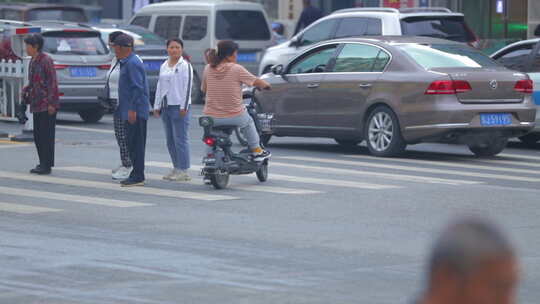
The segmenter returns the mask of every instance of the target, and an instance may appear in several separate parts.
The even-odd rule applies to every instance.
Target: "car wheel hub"
[[[375,150],[380,152],[387,150],[390,145],[392,141],[393,135],[393,127],[392,118],[386,113],[381,112],[373,116],[370,122],[369,127],[368,135],[370,144]]]

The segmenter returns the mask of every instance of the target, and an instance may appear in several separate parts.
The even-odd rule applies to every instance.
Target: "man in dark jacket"
[[[311,5],[311,1],[309,0],[303,0],[304,9],[303,10],[296,26],[294,34],[296,35],[297,33],[311,24],[322,17],[323,16],[322,11],[318,8]]]
[[[128,148],[131,159],[133,163],[133,169],[128,179],[121,182],[122,187],[136,186],[140,186],[144,185],[145,176],[144,173],[145,150],[147,130],[147,122],[150,108],[148,83],[146,77],[144,66],[140,59],[133,52],[133,46],[134,42],[132,37],[126,34],[120,34],[114,41],[115,54],[120,63],[119,92],[119,104],[117,109],[119,117],[126,123],[128,142]]]

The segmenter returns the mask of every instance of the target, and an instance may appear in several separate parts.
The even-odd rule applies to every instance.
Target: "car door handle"
[[[366,83],[361,83],[363,84],[359,84],[358,87],[361,88],[368,88],[372,87],[372,84]]]
[[[312,89],[317,88],[320,86],[320,85],[316,83],[311,83],[313,84],[308,84],[307,87],[308,88]]]

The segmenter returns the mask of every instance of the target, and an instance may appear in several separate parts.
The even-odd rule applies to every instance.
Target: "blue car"
[[[527,73],[534,83],[534,99],[537,106],[536,125],[532,132],[519,138],[523,142],[529,145],[535,145],[540,139],[540,38],[532,39],[520,41],[509,45],[503,48],[491,55],[491,58],[508,68],[518,71]]]

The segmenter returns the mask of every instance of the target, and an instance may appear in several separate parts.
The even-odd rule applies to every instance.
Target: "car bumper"
[[[441,108],[440,104],[430,111],[424,111],[423,115],[415,114],[416,118],[417,116],[429,118],[427,123],[419,123],[406,125],[402,130],[403,136],[406,141],[411,143],[420,142],[450,142],[463,141],[472,137],[494,133],[498,133],[505,137],[514,137],[521,136],[529,132],[534,129],[538,118],[536,114],[537,110],[535,106],[530,103],[526,102],[525,103],[512,105],[506,104],[474,105],[461,105],[463,109],[457,110],[453,107],[448,109]],[[480,121],[480,113],[510,113],[512,116],[512,121],[510,125],[487,126],[483,126]]]

